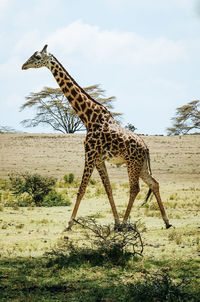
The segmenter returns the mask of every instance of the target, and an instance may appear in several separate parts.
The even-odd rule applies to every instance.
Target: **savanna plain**
[[[140,182],[140,191],[134,203],[131,213],[130,222],[136,223],[143,242],[143,251],[141,255],[128,253],[128,249],[117,256],[95,249],[90,240],[93,235],[77,224],[69,232],[64,232],[65,227],[70,218],[81,179],[84,163],[84,134],[70,134],[66,135],[50,134],[0,134],[0,302],[13,301],[108,301],[200,301],[200,135],[168,136],[142,136],[150,150],[152,174],[159,182],[162,199],[172,227],[166,231],[158,206],[153,195],[147,204],[143,204],[148,188],[144,183]],[[9,173],[22,173],[27,172],[56,177],[57,181],[54,189],[68,201],[68,206],[19,206],[17,198],[9,189]],[[81,202],[77,217],[92,218],[100,225],[107,225],[113,223],[113,218],[108,200],[98,174],[94,171],[84,198]],[[115,201],[121,220],[127,207],[129,195],[129,188],[126,167],[107,164],[109,174]],[[75,178],[71,183],[64,181],[64,175],[73,174]]]

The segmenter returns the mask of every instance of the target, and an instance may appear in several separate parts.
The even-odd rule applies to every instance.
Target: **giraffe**
[[[90,178],[95,166],[100,176],[109,200],[114,218],[116,228],[120,228],[120,219],[114,202],[112,190],[109,179],[105,163],[107,161],[116,164],[126,164],[127,168],[130,186],[130,195],[128,205],[123,219],[122,226],[126,225],[135,199],[140,190],[139,185],[139,177],[148,185],[149,189],[146,199],[147,201],[152,191],[155,196],[162,216],[167,229],[171,227],[159,192],[159,183],[151,176],[149,150],[142,138],[135,133],[124,128],[117,123],[105,106],[99,103],[83,90],[69,74],[57,59],[51,54],[47,52],[47,44],[41,51],[37,51],[23,64],[22,69],[46,67],[50,70],[69,102],[85,126],[87,131],[86,138],[84,143],[85,151],[85,164],[81,183],[78,191],[76,200],[72,214],[66,230],[71,230],[75,218],[81,201],[84,195]]]

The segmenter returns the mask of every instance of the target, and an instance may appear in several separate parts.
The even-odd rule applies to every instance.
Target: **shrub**
[[[96,180],[94,179],[90,179],[89,183],[92,185],[95,185],[96,184]]]
[[[74,180],[75,177],[73,173],[69,173],[69,174],[64,175],[64,179],[65,183],[67,183],[71,184],[75,181]]]
[[[71,173],[69,175],[69,180],[68,181],[70,184],[73,183],[74,179],[74,175],[75,174]]]
[[[27,193],[26,192],[22,194],[18,194],[17,196],[13,196],[8,190],[8,192],[4,192],[3,198],[4,200],[4,206],[7,207],[13,207],[18,206],[22,207],[33,206],[35,205],[33,198]]]
[[[25,192],[26,193],[21,194],[18,196],[16,197],[18,198],[13,201],[10,201],[10,205],[8,201],[6,204],[6,206],[13,206],[13,202],[14,204],[14,205],[22,207],[33,206],[34,206],[35,203],[33,199],[29,194]]]
[[[142,256],[143,250],[143,244],[140,233],[137,228],[136,224],[128,224],[126,227],[122,226],[119,232],[116,232],[113,224],[107,225],[101,225],[96,223],[95,219],[91,218],[79,218],[78,220],[74,220],[75,223],[81,225],[83,232],[83,236],[89,240],[91,247],[81,246],[76,245],[70,240],[61,240],[56,249],[51,252],[50,255],[56,256],[62,259],[62,266],[64,262],[79,265],[85,262],[92,265],[116,265],[125,266],[128,261],[137,255]]]
[[[11,185],[11,190],[14,194],[18,196],[24,193],[28,193],[34,201],[35,205],[40,206],[42,205],[42,202],[44,198],[52,189],[56,182],[56,179],[52,177],[45,177],[40,175],[36,173],[32,174],[27,172],[26,173],[22,173],[10,174],[9,177]]]
[[[68,206],[72,203],[68,200],[64,199],[64,197],[60,194],[58,193],[54,190],[51,191],[44,197],[42,205],[46,207],[59,206]]]
[[[188,292],[188,288],[190,283],[190,279],[183,278],[179,281],[174,281],[167,271],[158,271],[151,275],[145,275],[140,281],[140,282],[128,284],[129,293],[129,297],[127,297],[127,301],[132,301],[143,302],[154,301],[177,302],[183,302],[196,301],[196,295]]]
[[[4,179],[0,179],[0,188],[1,190],[5,190],[9,189],[9,181]]]
[[[67,182],[68,184],[68,175],[66,173],[63,178],[66,184]]]

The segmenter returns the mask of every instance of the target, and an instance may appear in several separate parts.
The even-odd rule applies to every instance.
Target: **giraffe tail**
[[[147,203],[150,196],[152,192],[152,189],[149,188],[148,192],[146,196],[145,201],[142,205],[142,206]]]
[[[150,196],[152,192],[152,188],[151,190],[150,187],[146,195],[145,200],[142,204],[141,207],[145,205],[147,203]]]

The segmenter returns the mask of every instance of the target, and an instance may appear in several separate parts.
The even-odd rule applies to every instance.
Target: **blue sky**
[[[156,0],[50,0],[0,0],[0,43],[1,47],[0,68],[1,95],[0,100],[0,125],[13,127],[18,130],[32,132],[51,132],[51,129],[41,127],[24,129],[20,124],[23,119],[30,118],[34,115],[34,111],[28,110],[19,113],[20,107],[29,93],[38,91],[45,86],[57,87],[55,80],[48,69],[43,69],[22,71],[21,66],[36,50],[40,50],[47,43],[49,52],[53,53],[62,64],[82,87],[94,84],[100,84],[105,91],[107,96],[116,95],[115,110],[123,113],[123,124],[131,123],[135,125],[138,133],[153,134],[166,134],[166,128],[171,125],[170,119],[175,113],[176,108],[200,97],[200,0],[170,0],[166,1]]]

